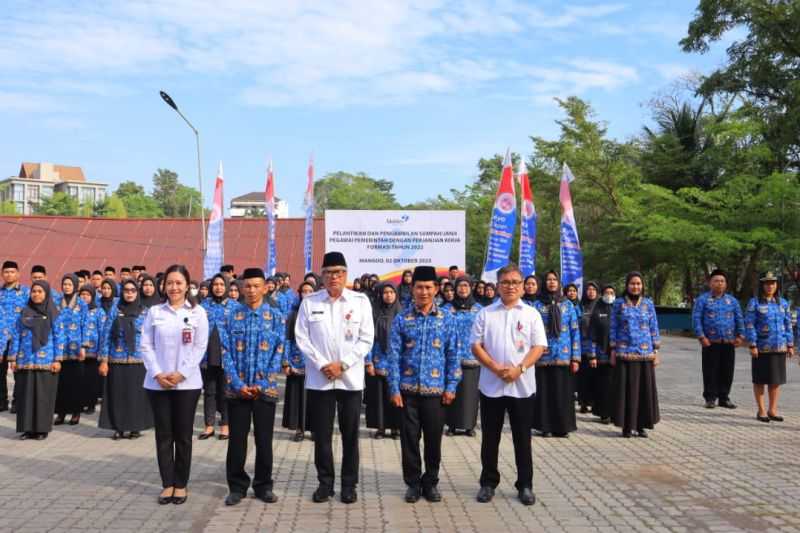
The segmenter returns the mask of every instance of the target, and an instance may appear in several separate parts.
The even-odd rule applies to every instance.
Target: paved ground
[[[404,504],[399,441],[370,439],[365,428],[362,432],[360,500],[354,505],[311,503],[311,494],[316,487],[312,442],[293,443],[287,431],[278,429],[274,446],[277,504],[266,505],[252,498],[232,509],[223,506],[225,443],[215,440],[195,443],[190,498],[184,506],[158,506],[155,501],[160,485],[155,461],[152,431],[137,441],[111,441],[107,433],[96,428],[97,416],[85,416],[78,427],[61,426],[44,442],[19,441],[14,431],[14,418],[7,413],[0,415],[0,531],[9,531],[309,531],[707,531],[800,531],[800,443],[800,388],[797,365],[792,361],[782,403],[787,422],[766,424],[755,421],[747,353],[739,351],[733,400],[741,406],[738,410],[706,410],[702,406],[698,348],[692,339],[668,338],[658,374],[662,419],[649,440],[619,438],[617,429],[597,424],[590,415],[579,415],[579,431],[566,440],[534,438],[536,506],[520,506],[513,488],[514,470],[510,433],[504,434],[501,453],[502,483],[492,504],[478,504],[474,499],[478,486],[480,433],[474,438],[459,436],[445,439],[440,487],[445,500],[438,504]]]

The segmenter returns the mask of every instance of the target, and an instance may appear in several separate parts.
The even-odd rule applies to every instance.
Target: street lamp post
[[[160,91],[160,95],[167,105],[174,109],[193,131],[196,137],[197,159],[197,164],[199,191],[201,200],[200,210],[201,214],[202,240],[202,249],[203,255],[205,255],[206,249],[206,231],[204,207],[203,185],[202,180],[199,132],[179,109],[171,97],[165,91]]]

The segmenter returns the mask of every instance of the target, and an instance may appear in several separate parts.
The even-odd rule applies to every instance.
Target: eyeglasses
[[[345,275],[346,271],[345,269],[337,269],[335,270],[323,270],[322,274],[326,276],[333,277],[340,277]]]
[[[523,284],[523,280],[503,280],[497,284],[504,288],[518,287],[522,285]]]

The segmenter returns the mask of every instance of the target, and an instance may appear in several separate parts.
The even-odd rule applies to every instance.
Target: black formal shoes
[[[769,421],[782,422],[784,421],[784,417],[778,415],[774,415],[768,414]]]
[[[527,506],[534,505],[536,501],[535,495],[530,488],[524,488],[519,491],[518,497],[521,503]]]
[[[757,420],[761,422],[769,423],[770,421],[770,417],[768,416],[762,416],[758,414],[757,413],[756,418]]]
[[[65,416],[61,415],[58,415],[52,424],[57,426],[59,425],[63,425],[65,421]]]
[[[304,439],[304,432],[300,430],[298,430],[295,434],[292,439],[295,442],[302,442]]]
[[[357,500],[357,492],[355,487],[342,487],[341,494],[341,502],[345,504],[354,504]]]
[[[491,501],[494,495],[495,491],[493,487],[489,486],[481,486],[480,490],[479,490],[476,498],[478,502],[483,503],[487,503]]]
[[[205,432],[205,431],[198,436],[198,440],[206,440],[215,435],[215,431],[213,430],[209,432]]]
[[[441,502],[442,497],[436,486],[431,486],[423,488],[423,494],[426,500],[432,503]]]
[[[128,437],[130,440],[134,440],[140,438],[141,434],[141,433],[137,431],[133,431],[131,432],[130,432]]]
[[[719,402],[719,406],[723,408],[731,409],[735,409],[738,407],[728,399],[726,400],[720,400]]]
[[[639,438],[648,438],[648,434],[646,433],[645,429],[638,429],[637,432]]]
[[[70,419],[68,423],[70,424],[68,425],[76,425],[80,423],[80,414],[73,414]]]
[[[115,431],[111,437],[112,440],[119,440],[119,439],[123,438],[123,432],[117,431]]]
[[[185,494],[182,496],[173,495],[172,499],[172,503],[176,505],[180,505],[184,504],[187,500],[188,496],[189,495]]]
[[[405,494],[405,501],[408,503],[415,503],[419,500],[421,495],[420,488],[416,486],[409,486]]]
[[[330,488],[323,485],[320,485],[312,495],[312,500],[316,503],[323,503],[328,501],[330,497],[334,496],[334,489]]]
[[[173,502],[173,496],[162,496],[160,495],[157,500],[159,505],[165,505],[169,504]]]
[[[712,400],[708,400],[707,402],[706,400],[705,407],[707,409],[714,409],[716,406],[715,402]]]
[[[474,437],[475,435],[476,434],[474,429],[469,429],[465,431],[465,436],[470,437]]]
[[[240,503],[243,499],[243,495],[235,492],[231,492],[225,499],[225,506],[234,506]]]
[[[255,497],[265,503],[275,503],[279,500],[272,490],[266,490],[255,493]]]

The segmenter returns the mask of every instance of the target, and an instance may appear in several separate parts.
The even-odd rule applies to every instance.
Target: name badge
[[[351,329],[347,329],[345,333],[345,340],[349,342],[352,341],[354,337],[353,332]]]
[[[192,342],[192,332],[193,332],[192,328],[188,327],[187,327],[182,330],[182,340],[183,344],[191,344]]]

